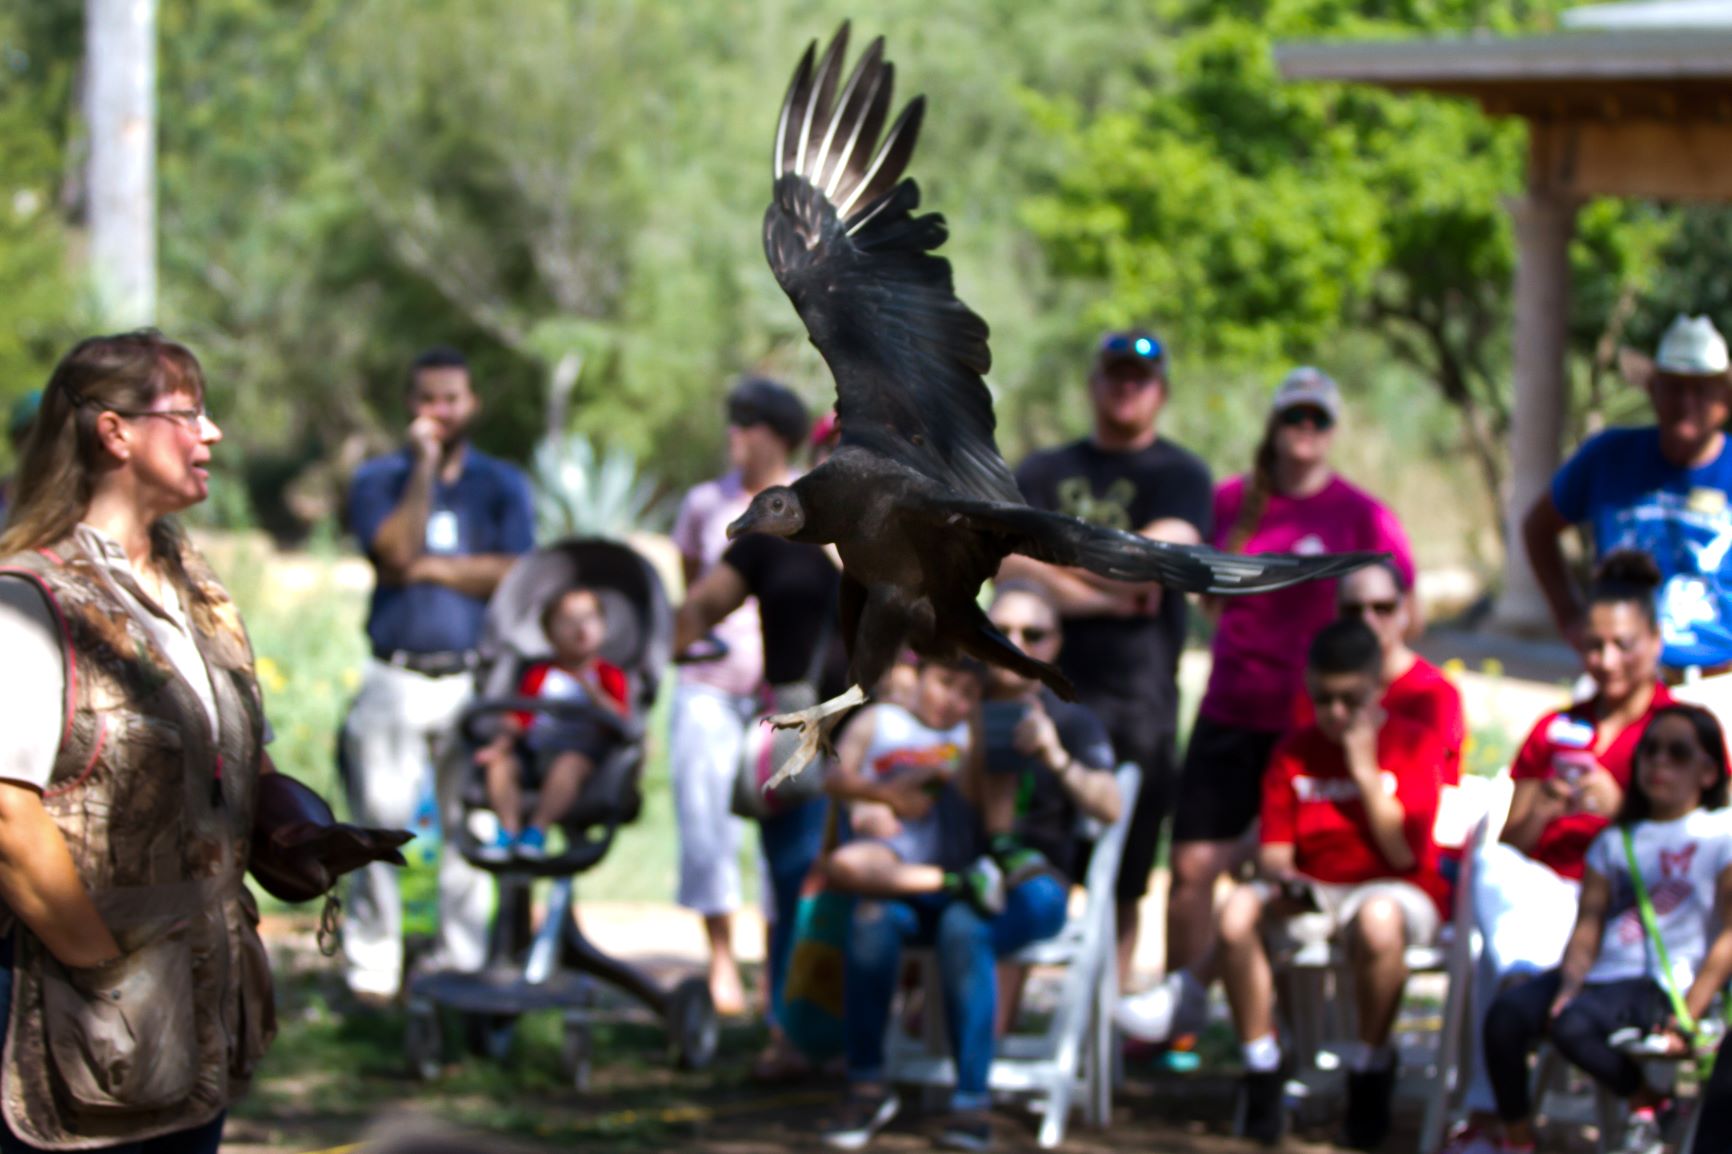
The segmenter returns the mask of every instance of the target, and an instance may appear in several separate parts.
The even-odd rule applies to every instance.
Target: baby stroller
[[[719,1033],[706,981],[693,976],[666,990],[588,941],[571,914],[575,876],[597,865],[607,853],[619,827],[639,816],[645,727],[671,648],[672,614],[656,572],[639,554],[619,542],[572,538],[536,551],[513,565],[486,608],[476,700],[462,715],[450,756],[464,759],[458,796],[441,800],[443,826],[454,847],[470,863],[497,876],[498,900],[484,968],[478,973],[443,971],[422,974],[410,981],[406,1047],[412,1071],[425,1080],[436,1078],[442,1066],[441,1007],[458,1012],[469,1051],[502,1061],[509,1052],[518,1016],[534,1011],[559,1010],[565,1015],[560,1074],[581,1090],[589,1077],[595,978],[628,994],[665,1020],[675,1061],[683,1068],[702,1068],[713,1058]],[[487,861],[480,850],[495,824],[474,755],[510,712],[543,713],[561,721],[607,726],[617,737],[585,782],[573,811],[560,823],[566,845],[541,861]],[[608,623],[602,656],[627,674],[630,715],[624,719],[596,704],[515,696],[526,665],[550,653],[539,620],[541,610],[556,594],[580,584],[596,590]],[[541,876],[555,879],[539,931],[532,930],[532,883]],[[535,806],[535,781],[525,778],[525,813]],[[533,754],[520,748],[524,766],[533,765]]]

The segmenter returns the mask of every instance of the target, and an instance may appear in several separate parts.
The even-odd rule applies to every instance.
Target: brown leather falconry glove
[[[372,828],[337,822],[329,805],[306,785],[280,772],[261,775],[258,786],[258,802],[254,820],[250,871],[266,892],[289,903],[307,902],[327,894],[342,875],[375,861],[401,866],[407,864],[398,848],[415,836],[409,831]]]

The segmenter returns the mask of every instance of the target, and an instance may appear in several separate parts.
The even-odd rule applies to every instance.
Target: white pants
[[[458,716],[471,697],[473,681],[469,674],[434,678],[369,659],[364,670],[360,690],[344,724],[343,737],[350,811],[357,824],[394,828],[410,828],[428,773],[436,772],[441,825],[448,828],[456,813],[463,768],[459,759],[444,757]],[[347,983],[357,993],[394,995],[401,985],[403,968],[402,908],[395,868],[378,862],[354,873],[343,933]],[[484,966],[488,924],[494,897],[490,878],[455,853],[448,837],[442,847],[439,871],[439,926],[437,950],[440,965],[469,972]]]
[[[1580,883],[1561,876],[1509,844],[1498,842],[1481,847],[1474,863],[1473,909],[1483,943],[1472,987],[1470,1078],[1464,1102],[1469,1110],[1493,1114],[1497,1108],[1483,1058],[1482,1026],[1491,1004],[1509,976],[1539,974],[1559,966],[1574,927],[1579,903]]]
[[[756,701],[703,685],[682,683],[676,688],[670,725],[670,761],[680,845],[680,870],[677,903],[706,916],[734,913],[741,903],[741,879],[738,861],[744,823],[731,812],[732,793],[747,729],[756,714]]]

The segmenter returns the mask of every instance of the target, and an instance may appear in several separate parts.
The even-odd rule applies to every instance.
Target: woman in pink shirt
[[[1217,877],[1234,863],[1239,843],[1258,815],[1263,772],[1275,743],[1285,734],[1302,688],[1305,654],[1313,636],[1336,615],[1334,582],[1315,582],[1255,597],[1224,599],[1216,608],[1211,677],[1188,743],[1174,823],[1173,883],[1168,916],[1168,971],[1202,957],[1212,932],[1212,893]],[[1328,457],[1342,402],[1335,381],[1317,369],[1302,366],[1288,374],[1277,388],[1252,470],[1217,487],[1214,508],[1214,545],[1234,552],[1318,554],[1365,550],[1390,552],[1406,589],[1413,589],[1414,567],[1407,537],[1393,511],[1333,472]]]

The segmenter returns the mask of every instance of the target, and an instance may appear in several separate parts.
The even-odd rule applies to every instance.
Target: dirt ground
[[[764,1038],[761,1026],[745,1021],[724,1023],[718,1059],[703,1072],[674,1069],[660,1022],[616,997],[605,997],[595,1027],[594,1080],[582,1094],[558,1077],[559,1016],[546,1013],[523,1018],[506,1063],[466,1055],[459,1039],[447,1041],[448,1064],[440,1078],[426,1083],[410,1076],[403,1046],[405,1015],[401,1010],[363,1011],[348,1001],[334,964],[316,956],[308,924],[273,919],[267,926],[279,974],[279,1039],[252,1094],[232,1116],[223,1149],[234,1154],[355,1154],[424,1152],[678,1149],[733,1154],[814,1150],[816,1126],[842,1090],[834,1079],[773,1086],[752,1083],[746,1072]],[[1062,1148],[1069,1151],[1135,1150],[1214,1154],[1260,1149],[1229,1137],[1234,1082],[1230,1045],[1217,1040],[1200,1073],[1180,1075],[1132,1060],[1109,1130],[1097,1133],[1074,1123]],[[697,969],[676,910],[596,906],[585,919],[591,933],[669,984]],[[1439,984],[1426,978],[1410,998],[1401,1030],[1404,1052],[1418,1057],[1434,1040]],[[935,1122],[912,1104],[872,1148],[901,1152],[932,1149]],[[1037,1117],[1014,1103],[1004,1103],[996,1113],[998,1149],[1009,1152],[1034,1151]],[[1384,1150],[1406,1154],[1415,1150],[1420,1113],[1429,1086],[1409,1078],[1398,1104],[1398,1128]],[[1324,1151],[1338,1122],[1333,1110],[1302,1122],[1285,1149]],[[1029,993],[1036,1013],[1051,996],[1051,977]]]

